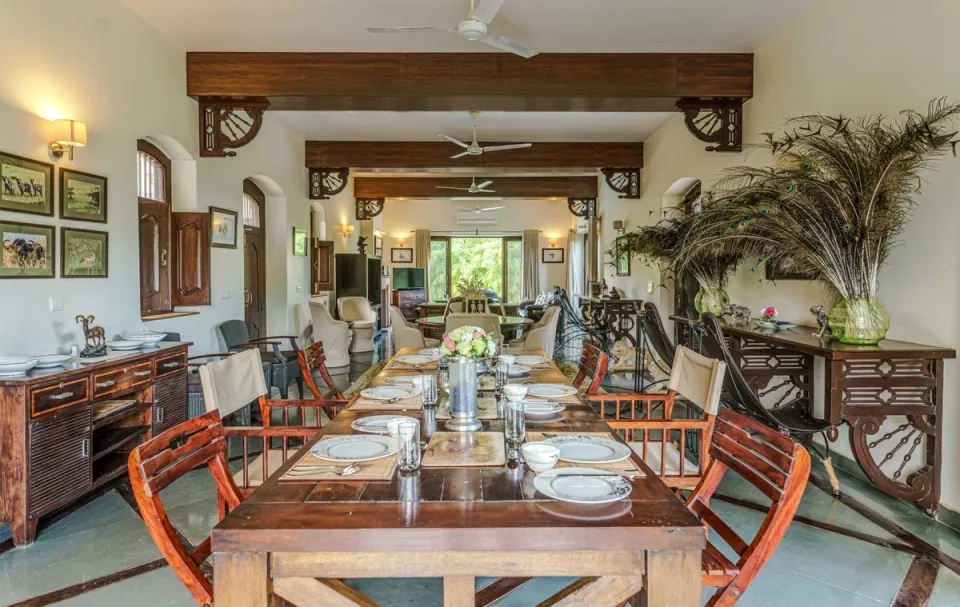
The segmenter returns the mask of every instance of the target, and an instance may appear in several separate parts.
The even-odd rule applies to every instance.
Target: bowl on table
[[[0,377],[12,377],[22,375],[37,365],[40,360],[36,357],[0,357]]]
[[[558,463],[560,452],[559,448],[553,445],[542,442],[531,442],[523,445],[521,449],[527,467],[539,474],[553,468]]]
[[[145,328],[141,328],[137,330],[124,332],[121,334],[122,340],[139,342],[142,344],[154,344],[161,341],[166,337],[166,333],[160,332]]]

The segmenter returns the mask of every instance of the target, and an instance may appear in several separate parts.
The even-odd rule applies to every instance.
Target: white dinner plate
[[[590,508],[583,508],[579,505],[550,501],[542,501],[536,504],[541,510],[551,515],[565,519],[577,521],[599,521],[612,520],[623,516],[632,511],[632,503],[622,500],[604,505],[596,505]]]
[[[431,356],[416,354],[418,355],[405,355],[397,356],[395,361],[409,365],[424,365],[436,362],[440,358],[437,356]]]
[[[533,366],[545,364],[551,360],[546,357],[537,355],[518,355],[515,360],[515,364]]]
[[[398,385],[400,386],[379,386],[365,389],[361,393],[361,397],[372,400],[389,400],[410,398],[421,394],[422,390],[420,387],[410,385],[406,386]]]
[[[68,361],[72,359],[71,355],[53,354],[51,355],[47,355],[39,356],[38,359],[37,368],[50,368],[64,365]]]
[[[38,357],[0,357],[0,377],[16,377],[24,374],[38,364]]]
[[[419,350],[419,355],[427,356],[437,360],[441,355],[440,348],[424,348]]]
[[[417,419],[409,416],[395,415],[375,415],[358,419],[351,423],[351,427],[355,430],[361,432],[377,434],[386,434],[388,431],[387,425],[390,421],[398,419],[403,420],[411,420],[415,421]]]
[[[421,375],[411,376],[403,376],[389,377],[384,380],[389,384],[395,386],[399,385],[406,386],[412,386],[414,377],[421,377]]]
[[[578,392],[577,388],[563,384],[558,384],[544,383],[542,384],[533,384],[528,386],[528,395],[543,398],[555,398],[576,395]]]
[[[577,504],[604,504],[619,501],[629,496],[632,490],[632,483],[624,477],[610,475],[608,471],[592,468],[569,467],[549,471],[548,473],[535,477],[534,486],[541,493],[551,498]]]
[[[532,401],[528,400],[524,402],[524,412],[527,417],[549,417],[557,414],[561,412],[565,409],[565,404],[549,401]]]
[[[107,346],[115,350],[124,351],[137,349],[143,346],[144,342],[132,340],[122,340],[118,341],[105,342]]]
[[[560,450],[560,459],[568,462],[575,463],[603,464],[616,462],[629,458],[632,452],[628,445],[610,439],[591,436],[566,435],[549,438],[544,442],[557,446]]]
[[[349,436],[340,436],[322,440],[311,448],[311,452],[319,458],[333,461],[354,462],[374,460],[394,454],[399,450],[398,441],[388,436],[364,435],[353,435]]]
[[[512,364],[508,369],[509,377],[521,377],[527,374],[531,371],[531,367],[525,365],[517,364]]]

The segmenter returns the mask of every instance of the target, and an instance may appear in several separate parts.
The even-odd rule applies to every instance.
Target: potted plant
[[[884,306],[877,299],[878,273],[907,222],[922,180],[921,174],[937,158],[954,149],[956,142],[951,126],[960,112],[960,104],[948,104],[943,99],[932,101],[926,113],[905,110],[897,121],[878,116],[854,118],[809,115],[789,119],[781,133],[768,133],[762,146],[773,155],[773,166],[761,167],[740,166],[729,169],[716,190],[710,192],[680,257],[692,257],[702,250],[724,245],[761,258],[763,262],[787,264],[794,271],[815,276],[836,291],[838,302],[829,313],[829,324],[834,336],[843,343],[876,344],[887,334],[890,318]]]

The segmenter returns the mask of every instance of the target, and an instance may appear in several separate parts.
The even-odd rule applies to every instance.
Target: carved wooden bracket
[[[322,167],[322,168],[309,168],[309,199],[315,199],[324,200],[343,191],[347,184],[349,173],[349,168],[332,168]]]
[[[742,152],[742,99],[734,98],[719,98],[711,99],[689,98],[677,101],[677,108],[684,114],[686,126],[691,133],[700,140],[714,145],[707,146],[705,151],[732,152]]]
[[[568,198],[568,207],[571,213],[575,216],[588,219],[596,217],[596,198]]]
[[[601,171],[608,185],[619,194],[619,198],[624,199],[637,199],[641,198],[640,168],[603,168]]]
[[[381,213],[383,209],[385,199],[381,197],[379,198],[356,198],[356,220],[362,220],[371,219]]]
[[[231,148],[240,148],[254,139],[262,125],[263,113],[271,104],[264,98],[211,98],[205,97],[199,99],[200,127],[200,157],[232,157],[237,155]]]

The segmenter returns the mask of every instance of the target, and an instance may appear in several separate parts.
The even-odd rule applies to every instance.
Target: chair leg
[[[304,396],[304,382],[302,377],[298,376],[295,380],[298,388],[298,398],[303,400]]]
[[[280,393],[280,398],[284,400],[288,399],[288,393],[289,379],[288,381],[286,370],[284,370],[279,373],[280,381],[279,389]]]

